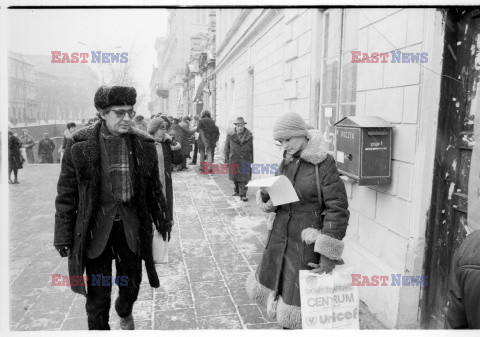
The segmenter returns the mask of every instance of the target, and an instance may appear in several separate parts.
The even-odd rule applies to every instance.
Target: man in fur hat
[[[76,132],[67,143],[57,188],[54,245],[62,257],[67,257],[72,291],[87,296],[86,307],[89,329],[109,329],[109,313],[111,302],[111,286],[115,283],[119,284],[119,295],[115,302],[115,309],[120,318],[120,327],[125,330],[134,330],[132,310],[138,295],[142,277],[142,260],[144,260],[150,285],[155,288],[160,286],[152,255],[152,222],[165,239],[170,239],[171,224],[166,201],[159,178],[158,161],[153,137],[131,125],[135,116],[136,91],[133,87],[103,86],[96,91],[94,102],[100,118],[99,122]],[[112,279],[112,259],[116,262],[117,277]],[[85,285],[82,278],[85,270],[88,279]]]

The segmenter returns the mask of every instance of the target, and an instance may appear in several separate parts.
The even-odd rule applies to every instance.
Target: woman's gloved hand
[[[321,255],[319,264],[311,263],[307,263],[310,267],[314,268],[311,272],[319,274],[327,273],[327,274],[331,273],[337,264],[343,264],[343,261],[340,261],[332,260],[323,255]]]
[[[264,187],[260,187],[260,189],[262,201],[264,203],[268,202],[270,199],[270,197],[266,188]]]

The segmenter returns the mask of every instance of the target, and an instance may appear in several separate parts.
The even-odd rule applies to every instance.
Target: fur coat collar
[[[309,140],[306,146],[299,157],[306,161],[315,165],[319,164],[325,160],[328,154],[328,143],[325,141],[321,132],[317,130],[309,130],[307,137]]]

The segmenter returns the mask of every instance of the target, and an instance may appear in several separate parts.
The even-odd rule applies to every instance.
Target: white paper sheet
[[[273,204],[275,206],[286,204],[299,201],[297,194],[293,186],[290,181],[286,176],[281,175],[279,176],[271,177],[267,178],[254,180],[250,182],[245,186],[250,187],[264,187],[269,194]]]

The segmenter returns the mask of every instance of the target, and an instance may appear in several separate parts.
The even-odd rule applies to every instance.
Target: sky
[[[153,66],[157,66],[157,59],[154,47],[155,39],[166,35],[167,31],[168,11],[164,9],[149,9],[11,9],[7,10],[8,26],[8,49],[17,53],[51,55],[51,51],[60,51],[68,53],[81,52],[89,53],[93,50],[99,50],[103,52],[135,52],[135,61],[129,56],[130,65],[134,68],[133,74],[137,87],[138,97],[144,95],[148,98],[137,104],[136,109],[139,114],[149,115],[147,103],[150,99],[150,92],[149,85]],[[99,74],[99,68],[92,67]],[[91,61],[91,54],[88,60]]]

